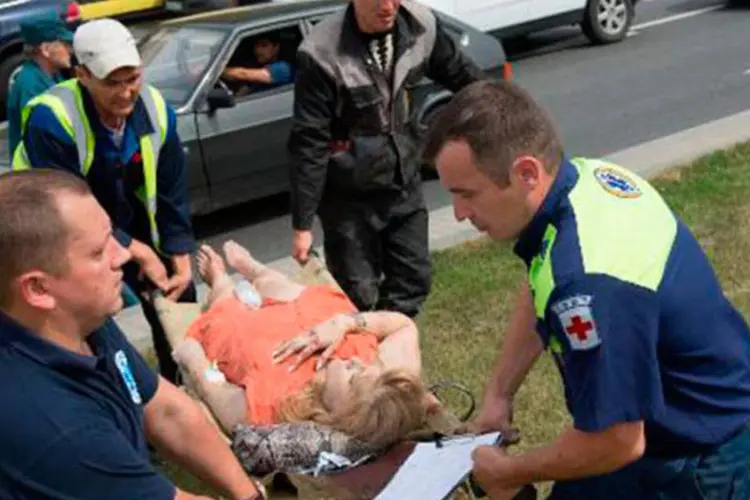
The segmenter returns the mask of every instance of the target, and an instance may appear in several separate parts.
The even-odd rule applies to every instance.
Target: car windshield
[[[216,56],[226,36],[225,31],[186,27],[163,27],[141,39],[138,46],[145,65],[145,80],[161,91],[167,101],[175,107],[185,104]]]

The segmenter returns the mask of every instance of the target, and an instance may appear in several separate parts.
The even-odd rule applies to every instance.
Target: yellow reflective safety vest
[[[82,92],[77,80],[71,79],[57,85],[29,101],[22,111],[21,122],[22,137],[25,132],[28,119],[33,108],[40,105],[47,106],[53,113],[62,127],[74,142],[77,149],[81,174],[86,177],[94,161],[95,147],[95,135],[85,111],[82,98]],[[160,235],[156,221],[157,205],[157,168],[161,150],[166,138],[168,122],[166,104],[160,92],[151,86],[145,84],[140,94],[149,118],[155,129],[153,133],[140,137],[139,143],[144,172],[144,187],[136,194],[144,204],[149,218],[151,238],[155,248],[160,251]],[[14,152],[12,169],[16,171],[28,169],[32,167],[28,158],[23,139]]]

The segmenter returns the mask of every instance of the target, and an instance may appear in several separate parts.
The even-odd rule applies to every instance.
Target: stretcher
[[[409,436],[402,442],[383,452],[361,453],[349,463],[340,464],[333,469],[311,471],[309,464],[296,464],[300,467],[289,467],[288,459],[284,468],[260,467],[258,463],[248,464],[247,458],[238,453],[236,446],[237,434],[229,435],[219,426],[210,408],[196,396],[196,392],[186,384],[182,388],[201,404],[209,418],[221,432],[230,444],[248,473],[268,486],[280,475],[295,487],[298,499],[320,499],[363,500],[376,498],[412,454],[419,443],[448,438],[461,434],[462,423],[473,413],[474,403],[471,392],[454,382],[440,382],[430,387],[439,400],[442,390],[458,389],[469,395],[471,401],[468,409],[459,415],[446,408],[430,417],[425,428]],[[184,339],[189,325],[201,314],[202,303],[176,303],[159,296],[153,296],[154,305],[172,349]],[[326,284],[341,290],[328,271],[320,258],[314,255],[299,269],[295,279],[304,285]],[[477,487],[472,484],[467,475],[459,479],[447,495],[435,499],[420,498],[420,500],[466,499],[476,498]],[[501,436],[496,443],[506,445],[514,441],[514,436]],[[520,498],[535,498],[534,488],[524,491]],[[318,458],[329,455],[326,450],[320,450]],[[311,428],[318,425],[310,423]],[[303,424],[285,424],[293,426]]]

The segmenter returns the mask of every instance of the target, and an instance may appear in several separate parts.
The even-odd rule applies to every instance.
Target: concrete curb
[[[683,165],[714,151],[729,148],[737,144],[750,140],[750,109],[742,112],[670,135],[634,146],[614,153],[606,157],[611,161],[636,172],[645,177],[652,177],[673,166]]]
[[[739,113],[667,136],[647,142],[607,155],[606,159],[630,169],[647,178],[657,175],[670,167],[682,165],[717,150],[728,148],[736,144],[750,140],[750,110]],[[482,236],[470,223],[459,223],[454,219],[452,207],[448,206],[430,212],[430,250],[439,250],[452,247]],[[142,351],[151,347],[150,329],[141,312],[140,307],[131,307],[118,314],[115,319],[133,344]],[[298,269],[296,262],[291,257],[265,263],[271,267],[289,274],[295,273]],[[198,284],[199,297],[204,297],[206,290],[205,284]],[[318,252],[322,255],[322,251],[319,247]]]

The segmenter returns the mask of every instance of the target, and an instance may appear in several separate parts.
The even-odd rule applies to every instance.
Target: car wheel
[[[23,55],[19,53],[10,55],[7,59],[0,64],[0,120],[6,120],[7,99],[9,88],[9,81],[13,72],[23,61]]]
[[[632,23],[634,15],[634,10],[632,0],[589,0],[586,9],[582,26],[583,32],[593,43],[604,44],[616,42],[625,38]]]

